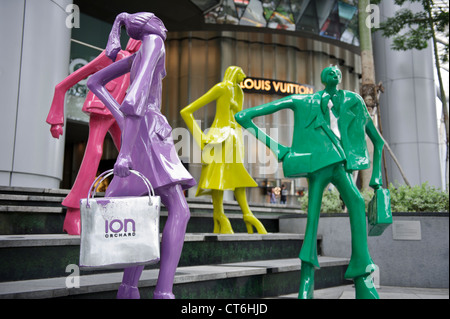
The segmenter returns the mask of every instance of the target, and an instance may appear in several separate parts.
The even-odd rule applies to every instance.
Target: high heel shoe
[[[379,299],[379,296],[374,284],[371,276],[369,275],[365,275],[367,276],[361,276],[354,279],[355,287],[355,295],[356,299]]]
[[[175,299],[175,297],[173,293],[169,292],[157,292],[155,291],[153,295],[153,299]]]
[[[63,226],[63,231],[70,235],[80,235],[81,233],[80,209],[67,207],[67,210]]]
[[[247,231],[249,234],[253,234],[253,226],[254,226],[259,234],[267,234],[267,232],[265,228],[261,222],[253,215],[247,214],[249,215],[244,215],[243,218],[244,221],[247,229]]]
[[[234,234],[231,224],[228,218],[223,214],[218,217],[213,215],[214,225],[214,233],[227,234]]]
[[[140,299],[140,295],[139,291],[137,287],[131,286],[127,284],[122,283],[119,287],[116,298],[119,299]]]

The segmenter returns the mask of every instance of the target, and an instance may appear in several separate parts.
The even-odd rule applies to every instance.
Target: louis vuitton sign
[[[281,95],[304,94],[314,94],[314,87],[310,85],[302,84],[291,82],[275,80],[260,78],[247,77],[240,83],[240,87],[242,88],[244,92],[250,93],[271,94]]]

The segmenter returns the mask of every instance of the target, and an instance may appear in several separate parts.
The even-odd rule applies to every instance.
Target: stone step
[[[61,203],[63,199],[67,196],[70,190],[66,189],[26,188],[28,187],[16,187],[0,186],[0,207],[6,201],[27,202],[31,203],[36,202],[50,202]],[[288,213],[302,213],[299,206],[290,206],[278,204],[258,203],[250,203],[252,207],[252,212],[273,213]],[[199,211],[203,210],[210,211],[212,204],[211,198],[207,196],[206,196],[192,198],[190,197],[186,199],[192,208]],[[224,210],[241,211],[236,201],[223,200]],[[104,193],[97,193],[95,197],[100,197],[104,195]]]
[[[20,212],[25,213],[47,213],[51,214],[56,213],[63,213],[64,208],[62,207],[56,207],[38,206],[12,205],[4,205],[0,206],[0,212],[12,213],[16,213]]]
[[[0,235],[44,234],[64,234],[63,230],[63,226],[65,215],[65,208],[61,207],[14,206],[0,206]],[[202,212],[197,212],[195,208],[191,208],[191,217],[187,227],[187,232],[198,233],[213,232],[212,205],[210,205],[210,211]],[[268,232],[279,232],[279,224],[278,220],[280,214],[255,212],[254,215],[261,221]],[[242,218],[242,213],[228,213],[227,210],[226,215],[229,219],[234,232],[246,232],[247,230]],[[168,214],[167,210],[163,207],[160,216],[160,230],[164,227]]]
[[[60,204],[69,191],[67,190],[8,187],[0,187],[0,235],[41,234],[63,234],[63,225],[66,208]],[[196,233],[213,232],[213,223],[212,218],[213,206],[210,198],[201,198],[187,198],[191,213],[191,219],[188,225],[187,232]],[[295,215],[303,213],[299,207],[267,204],[256,204],[252,203],[251,208],[253,213],[263,224],[268,232],[279,232],[278,217],[288,215]],[[246,232],[246,226],[242,219],[241,207],[235,201],[224,201],[224,210],[232,225],[234,232]],[[167,210],[162,206],[160,224],[161,230],[167,218]]]
[[[34,206],[39,206],[51,203],[60,204],[70,191],[66,189],[47,189],[20,187],[12,187],[0,186],[0,206],[5,205],[11,205]],[[278,204],[258,203],[250,203],[253,212],[285,214],[298,213],[303,213],[298,206],[290,206]],[[193,210],[200,211],[210,211],[212,206],[212,199],[208,196],[200,196],[202,197],[187,198],[187,200]],[[241,210],[236,201],[224,200],[223,202],[225,211],[241,211]],[[96,193],[96,197],[100,197],[104,196],[104,193]]]
[[[174,282],[174,293],[178,299],[189,299],[204,298],[209,299],[240,298],[263,298],[288,294],[298,291],[301,263],[298,258],[284,258],[286,259],[266,260],[216,264],[178,267]],[[31,299],[54,298],[115,298],[117,290],[122,278],[122,272],[82,275],[76,278],[74,273],[69,272],[66,276],[52,278],[7,282],[0,283],[0,298],[6,299],[19,298]],[[319,256],[321,268],[316,272],[315,281],[316,286],[338,286],[347,283],[343,278],[349,260],[345,258],[338,258]],[[156,284],[159,269],[148,269],[143,271],[139,284],[141,299],[151,299]]]
[[[37,196],[39,195],[44,196],[48,196],[59,197],[64,198],[70,191],[71,190],[63,189],[38,188],[24,187],[16,187],[4,186],[0,186],[0,194],[26,195],[32,195]]]
[[[380,299],[397,299],[395,300],[404,299],[449,299],[449,288],[429,288],[407,287],[383,286],[376,287]],[[343,285],[320,289],[314,291],[314,299],[355,299],[355,288],[353,284]],[[293,293],[269,298],[270,299],[298,299],[297,293]]]
[[[34,206],[50,204],[55,204],[60,205],[64,197],[52,196],[29,195],[17,194],[0,194],[0,202],[2,205],[9,204],[13,206],[21,205],[23,206],[34,205]]]
[[[265,235],[241,233],[229,234],[197,233],[187,233],[180,261],[178,266],[192,266],[204,264],[216,264],[286,258],[297,258],[303,241],[303,234],[295,234],[271,233]],[[7,235],[0,236],[0,282],[57,277],[64,276],[68,265],[78,265],[79,261],[80,241],[80,236],[72,236],[64,234],[51,234],[49,235]],[[318,251],[321,252],[321,236],[318,240]],[[146,268],[158,268],[155,264]]]

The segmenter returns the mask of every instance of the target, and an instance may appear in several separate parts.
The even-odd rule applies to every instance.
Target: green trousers
[[[299,257],[302,261],[307,262],[318,268],[320,268],[317,255],[317,231],[323,192],[325,188],[330,182],[335,185],[348,209],[351,231],[351,244],[352,250],[351,259],[344,278],[351,279],[364,275],[368,275],[375,267],[368,251],[365,206],[364,200],[353,180],[351,172],[346,171],[343,162],[331,165],[309,174],[307,178],[309,187],[308,190],[308,209],[307,222],[304,242]]]

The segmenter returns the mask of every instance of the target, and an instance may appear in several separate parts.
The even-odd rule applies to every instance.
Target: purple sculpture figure
[[[145,185],[133,174],[128,170],[133,169],[144,174],[152,184],[156,193],[168,210],[168,218],[162,234],[160,269],[158,280],[153,297],[160,299],[173,299],[172,287],[175,273],[182,250],[187,223],[190,217],[190,212],[183,191],[195,185],[195,180],[183,166],[176,152],[171,134],[172,128],[160,111],[162,88],[162,80],[166,74],[165,69],[165,51],[164,42],[167,30],[161,20],[152,13],[143,12],[134,14],[122,13],[117,16],[111,31],[105,53],[114,61],[120,49],[120,28],[124,25],[130,38],[143,41],[138,52],[111,65],[93,75],[88,82],[88,87],[104,102],[116,119],[122,131],[122,145],[114,169],[115,176],[106,192],[106,196],[138,196],[147,193]],[[144,266],[125,268],[122,282],[116,298],[140,298],[137,285]],[[118,77],[130,71],[130,87],[124,100],[121,105],[111,96],[105,86],[111,80]]]
[[[103,144],[107,131],[111,135],[115,145],[119,150],[120,146],[120,138],[121,132],[114,118],[101,101],[91,92],[89,92],[83,105],[82,111],[90,115],[89,126],[89,136],[84,156],[75,182],[71,190],[62,203],[67,209],[63,226],[63,230],[70,235],[80,235],[80,199],[85,196],[96,175],[103,151]],[[64,100],[66,91],[71,87],[85,78],[112,63],[103,50],[99,56],[84,66],[72,73],[56,86],[52,103],[46,122],[51,125],[51,133],[54,138],[58,138],[63,134],[64,116]],[[129,73],[107,84],[107,88],[113,97],[118,101],[122,102],[129,85]],[[140,41],[130,39],[125,50],[121,50],[118,55],[119,60],[134,53],[140,48]]]

